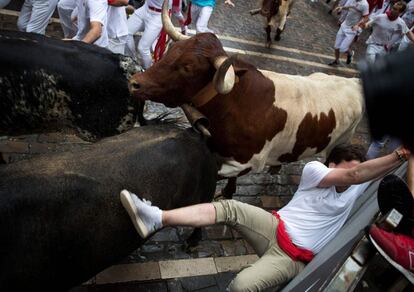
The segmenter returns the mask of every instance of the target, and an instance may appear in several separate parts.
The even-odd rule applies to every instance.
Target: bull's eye
[[[189,73],[191,72],[193,67],[192,64],[188,64],[183,67],[184,72]]]
[[[137,90],[141,88],[140,87],[139,83],[133,81],[130,83],[133,90]]]

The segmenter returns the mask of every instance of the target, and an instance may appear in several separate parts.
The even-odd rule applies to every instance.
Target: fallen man
[[[257,262],[241,271],[229,285],[229,291],[261,291],[271,287],[280,287],[297,275],[304,267],[330,240],[334,238],[346,221],[355,201],[364,191],[371,180],[379,178],[400,165],[408,158],[409,150],[399,149],[389,155],[365,162],[365,151],[361,145],[339,145],[333,149],[326,161],[325,165],[318,161],[309,162],[304,168],[298,189],[290,202],[276,213],[271,214],[260,208],[233,200],[225,200],[213,203],[201,204],[166,211],[149,205],[127,190],[123,190],[120,195],[122,204],[127,211],[139,235],[144,238],[163,227],[180,225],[198,227],[221,223],[232,227],[252,246],[260,258]]]

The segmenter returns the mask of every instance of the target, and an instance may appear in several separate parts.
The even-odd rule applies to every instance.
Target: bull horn
[[[169,0],[164,0],[164,2],[162,8],[162,19],[163,27],[165,31],[170,37],[172,39],[175,41],[186,40],[190,38],[191,37],[182,34],[175,29],[170,19],[168,9],[169,11]]]
[[[226,94],[230,92],[233,88],[235,83],[235,74],[234,69],[232,65],[233,59],[223,56],[218,56],[214,61],[214,66],[217,70],[215,74],[213,79],[213,83],[217,92],[221,94]]]

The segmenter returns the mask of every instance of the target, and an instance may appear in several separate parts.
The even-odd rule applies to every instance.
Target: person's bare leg
[[[162,210],[162,222],[163,226],[185,226],[200,227],[214,224],[216,219],[216,212],[214,207],[212,203],[204,203],[180,208],[171,210]]]

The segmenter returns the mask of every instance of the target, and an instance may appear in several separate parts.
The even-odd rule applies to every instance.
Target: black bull
[[[84,139],[93,140],[118,134],[132,128],[137,118],[142,122],[142,104],[138,101],[131,98],[128,88],[128,78],[141,69],[131,58],[111,53],[105,49],[75,41],[65,41],[49,38],[41,35],[12,31],[0,31],[0,135],[11,135],[28,134],[66,128],[75,128]]]
[[[215,188],[217,168],[215,160],[202,139],[191,130],[176,129],[171,126],[148,126],[132,130],[123,134],[105,139],[75,153],[68,152],[41,156],[27,161],[0,166],[0,291],[61,291],[82,283],[100,271],[122,259],[143,243],[137,234],[126,212],[122,207],[119,200],[119,192],[124,188],[131,190],[164,209],[174,208],[196,203],[211,201]]]

